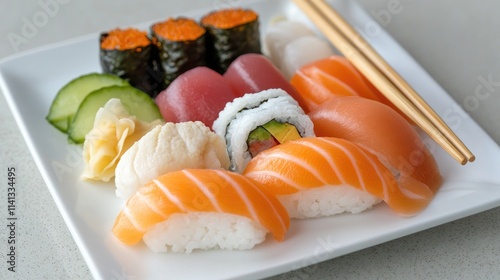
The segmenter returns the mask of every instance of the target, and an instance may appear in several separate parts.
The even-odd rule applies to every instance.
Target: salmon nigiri
[[[246,244],[244,249],[249,248],[258,243],[262,242],[266,232],[271,232],[275,239],[279,241],[283,240],[290,221],[286,211],[276,198],[260,187],[258,183],[248,178],[238,174],[222,170],[202,169],[185,169],[164,174],[141,188],[128,200],[124,208],[118,215],[112,230],[115,236],[124,243],[129,245],[136,244],[144,237],[144,242],[154,251],[165,251],[170,247],[172,251],[189,252],[193,249],[223,248],[234,249],[241,249],[240,244]],[[261,236],[254,240],[252,236]],[[214,222],[220,220],[220,224]],[[193,229],[193,225],[199,225]]]
[[[383,100],[383,96],[368,86],[366,81],[353,65],[343,56],[334,55],[308,64],[300,68],[291,79],[292,84],[303,98],[308,104],[308,109],[311,109],[332,97],[345,96],[361,96],[370,99],[379,101]]]
[[[311,110],[333,97],[352,96],[358,96],[377,101],[382,103],[390,107],[406,118],[406,116],[397,108],[374,86],[369,82],[363,74],[356,69],[352,63],[343,56],[334,55],[308,64],[300,68],[291,79],[291,84],[295,87],[299,94],[307,105],[307,111]]]
[[[428,186],[432,191],[436,192],[443,181],[436,160],[426,147],[416,131],[403,117],[387,106],[378,102],[358,97],[343,97],[333,99],[323,104],[308,114],[314,124],[314,130],[317,136],[342,138],[360,145],[375,155],[398,176],[400,184],[404,184],[406,181],[415,180]]]
[[[351,208],[357,209],[362,204],[366,205],[359,212],[375,204],[377,200],[369,197],[358,199],[365,193],[382,200],[397,213],[404,216],[410,216],[419,213],[430,203],[434,194],[427,186],[416,181],[404,185],[400,185],[389,169],[380,162],[377,157],[355,144],[339,138],[323,137],[310,137],[288,142],[264,151],[259,154],[250,161],[242,174],[262,184],[278,197],[288,210],[291,217],[301,218],[334,214],[331,208],[339,208],[338,212],[353,212]],[[353,188],[362,191],[353,192],[345,187]]]

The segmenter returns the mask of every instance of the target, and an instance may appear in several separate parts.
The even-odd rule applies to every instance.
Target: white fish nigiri
[[[155,178],[163,174],[185,168],[200,168],[227,169],[230,163],[223,138],[217,135],[213,132],[201,122],[197,121],[195,122],[167,123],[152,130],[135,143],[124,153],[117,166],[115,174],[116,193],[119,198],[127,199],[132,195],[143,185]]]
[[[283,20],[276,23],[268,28],[265,33],[264,40],[265,47],[267,48],[268,54],[271,60],[281,71],[289,81],[297,69],[308,63],[334,55],[333,47],[325,40],[316,35],[306,24],[297,21]]]
[[[302,23],[297,21],[286,20],[282,20],[275,23],[269,26],[266,31],[264,35],[264,45],[267,50],[270,59],[278,68],[282,68],[281,67],[283,56],[283,52],[286,45],[296,39],[305,36],[309,36],[314,35],[313,31],[309,27]]]

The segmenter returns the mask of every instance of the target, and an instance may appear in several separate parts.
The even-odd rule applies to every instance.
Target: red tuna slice
[[[156,102],[165,121],[172,122],[201,121],[208,127],[212,127],[212,123],[217,119],[219,113],[224,107],[226,103],[231,101],[237,97],[227,81],[218,73],[206,67],[196,67],[178,76],[169,86],[156,97]]]
[[[234,61],[231,64],[223,76],[228,82],[238,96],[242,96],[247,93],[255,93],[274,88],[280,88],[290,94],[298,103],[305,111],[305,103],[302,98],[291,84],[286,79],[282,73],[278,69],[268,58],[260,54],[249,53],[240,56]]]

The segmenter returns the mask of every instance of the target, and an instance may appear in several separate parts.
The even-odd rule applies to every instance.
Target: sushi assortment
[[[307,219],[346,213],[358,214],[384,203],[402,218],[417,215],[431,203],[442,182],[439,167],[412,124],[402,115],[344,58],[334,54],[334,49],[304,24],[287,20],[273,23],[260,38],[258,14],[251,10],[235,8],[214,11],[203,16],[199,22],[185,17],[171,18],[151,25],[151,34],[136,30],[112,31],[101,36],[101,62],[105,73],[88,75],[71,81],[56,98],[46,120],[65,132],[75,118],[79,120],[77,143],[83,143],[84,180],[114,181],[116,196],[124,201],[123,209],[118,213],[111,231],[123,244],[132,245],[142,242],[154,252],[184,252],[213,249],[240,250],[252,249],[271,235],[278,241],[284,241],[292,219]],[[152,81],[161,86],[142,85],[137,82]],[[304,45],[312,51],[304,55]],[[137,54],[137,61],[126,62]],[[69,101],[73,93],[78,99]],[[148,67],[136,69],[142,63]]]

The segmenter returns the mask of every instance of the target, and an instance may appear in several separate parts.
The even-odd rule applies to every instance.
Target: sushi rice
[[[157,253],[164,253],[169,252],[190,254],[194,250],[207,250],[212,249],[235,250],[247,250],[264,241],[268,231],[261,225],[257,222],[245,217],[233,214],[212,212],[190,212],[192,213],[174,214],[167,220],[151,227],[144,235],[143,240],[150,250]]]
[[[326,185],[326,186],[303,190],[296,193],[276,196],[287,210],[291,218],[303,219],[333,215],[343,213],[348,213],[357,214],[369,209],[375,205],[382,201],[382,200],[367,192],[358,189],[349,185]]]

